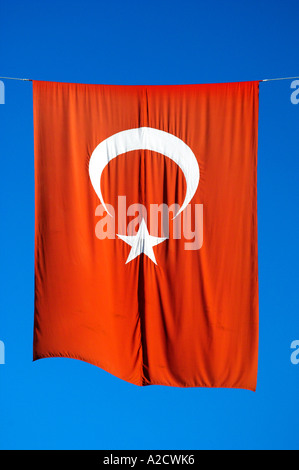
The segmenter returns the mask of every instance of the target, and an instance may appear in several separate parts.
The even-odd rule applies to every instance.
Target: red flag
[[[258,337],[257,201],[256,190],[258,118],[258,82],[180,86],[108,86],[41,82],[33,81],[36,194],[34,360],[47,357],[66,357],[80,359],[98,366],[122,379],[138,385],[158,384],[185,387],[229,387],[255,390],[257,377]]]

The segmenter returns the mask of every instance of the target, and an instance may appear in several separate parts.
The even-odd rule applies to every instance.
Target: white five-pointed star
[[[131,246],[131,250],[127,259],[126,264],[134,259],[142,253],[146,255],[156,264],[157,264],[154,253],[153,247],[161,243],[168,238],[163,238],[152,236],[149,233],[144,219],[142,219],[137,234],[134,236],[126,236],[118,234],[116,235],[126,243]]]

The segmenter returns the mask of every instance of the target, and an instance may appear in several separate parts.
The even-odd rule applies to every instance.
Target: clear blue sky
[[[0,449],[56,449],[178,449],[299,448],[299,366],[291,365],[291,341],[299,339],[298,264],[298,232],[299,106],[291,103],[290,81],[262,83],[260,89],[258,200],[260,309],[260,339],[258,385],[256,393],[240,390],[184,389],[155,386],[141,388],[127,383],[90,364],[70,359],[48,359],[32,362],[34,277],[34,170],[32,104],[32,86],[30,82],[5,81],[6,105],[0,105],[1,207],[0,255],[0,338],[6,346],[6,365],[0,365]],[[56,81],[110,84],[174,84],[226,82],[299,75],[299,0],[189,1],[57,1],[20,1],[2,0],[0,10],[0,75]]]

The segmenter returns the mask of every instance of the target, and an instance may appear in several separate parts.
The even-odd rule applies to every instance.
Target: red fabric
[[[80,359],[98,366],[122,379],[138,385],[157,384],[184,387],[228,387],[255,390],[257,377],[258,341],[257,188],[258,82],[180,86],[110,86],[56,83],[33,81],[34,117],[36,206],[34,360],[47,357],[66,357]],[[156,262],[143,252],[127,263],[132,247],[116,235],[114,239],[100,239],[97,235],[102,222],[115,223],[115,233],[128,236],[125,225],[135,219],[133,214],[122,225],[118,220],[117,196],[126,196],[127,206],[141,202],[149,212],[151,204],[183,204],[190,181],[196,179],[193,170],[185,174],[175,161],[159,152],[146,149],[135,149],[113,158],[103,171],[100,183],[104,202],[115,208],[115,217],[108,216],[92,184],[89,172],[91,155],[100,143],[120,132],[139,128],[156,129],[178,138],[193,152],[200,172],[198,184],[189,205],[191,212],[191,225],[199,240],[202,227],[195,226],[195,206],[203,210],[203,241],[197,249],[190,249],[190,240],[175,237],[170,213],[168,239],[152,247]],[[146,225],[149,234],[162,237],[160,228],[152,226],[148,218]],[[175,220],[187,216],[187,207]],[[140,227],[138,223],[132,237]]]

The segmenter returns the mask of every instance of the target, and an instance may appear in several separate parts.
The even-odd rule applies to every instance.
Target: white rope
[[[275,81],[286,80],[290,80],[299,79],[299,77],[283,77],[285,78],[281,78],[265,79],[261,80],[262,82]]]
[[[261,82],[277,81],[286,80],[290,80],[299,79],[299,76],[295,77],[288,77],[278,78],[274,78],[259,80]],[[0,79],[14,80],[25,81],[34,81],[31,79],[22,78],[8,77],[0,77]]]
[[[31,79],[21,78],[5,77],[0,77],[0,79],[6,79],[13,80],[28,81],[32,81]]]

